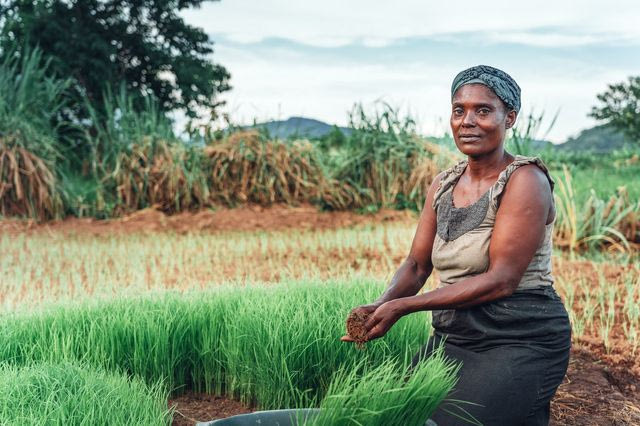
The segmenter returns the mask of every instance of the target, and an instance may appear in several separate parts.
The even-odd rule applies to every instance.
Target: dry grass
[[[115,182],[118,202],[114,213],[118,216],[133,211],[152,205],[167,213],[173,213],[206,206],[209,201],[209,190],[204,177],[200,171],[199,158],[193,150],[183,145],[145,137],[140,143],[133,145],[131,151],[120,152],[115,169],[110,176]]]
[[[61,213],[61,200],[57,192],[55,176],[45,161],[21,146],[9,141],[9,137],[0,138],[0,215],[5,216],[26,216],[43,220],[58,217]]]
[[[327,178],[313,146],[308,140],[299,140],[290,143],[276,140],[267,140],[256,131],[235,132],[225,140],[206,147],[204,151],[209,163],[210,170],[210,181],[212,197],[215,201],[221,201],[228,205],[250,202],[266,205],[282,202],[293,205],[303,202],[316,202],[321,201],[331,207],[339,209],[361,204],[357,193],[347,185],[341,185],[334,180]]]

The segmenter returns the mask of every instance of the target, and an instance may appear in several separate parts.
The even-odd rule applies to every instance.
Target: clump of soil
[[[346,327],[348,336],[352,338],[355,342],[358,349],[362,349],[367,340],[367,331],[365,327],[365,323],[370,315],[359,311],[355,311],[351,312],[347,319],[346,323]]]

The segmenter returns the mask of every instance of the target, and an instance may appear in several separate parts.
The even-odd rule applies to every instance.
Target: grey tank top
[[[438,273],[441,287],[452,284],[464,279],[486,272],[489,266],[489,246],[501,195],[512,173],[519,167],[533,163],[545,172],[553,192],[554,182],[543,162],[538,157],[528,157],[517,155],[514,161],[501,172],[497,180],[479,200],[469,206],[458,208],[453,205],[452,190],[467,166],[467,160],[462,161],[445,171],[438,187],[434,195],[433,206],[437,214],[437,231],[434,241],[432,253],[432,264]],[[554,221],[546,225],[544,235],[516,290],[519,291],[549,286],[553,284],[551,265],[553,225]]]

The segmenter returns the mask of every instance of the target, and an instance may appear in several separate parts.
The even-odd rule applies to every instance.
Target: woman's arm
[[[443,174],[439,173],[430,185],[409,254],[395,273],[389,285],[383,294],[374,302],[354,308],[352,312],[361,312],[367,314],[372,314],[381,306],[390,301],[416,295],[422,287],[431,273],[433,268],[431,261],[431,253],[436,231],[436,213],[432,206],[434,195],[440,183]],[[348,336],[342,336],[341,341],[354,341]]]
[[[553,203],[552,194],[545,174],[535,165],[519,167],[512,175],[503,194],[500,207],[497,212],[489,249],[489,267],[487,272],[421,295],[399,298],[380,306],[369,319],[365,326],[369,330],[368,338],[373,339],[384,335],[388,330],[401,316],[421,310],[466,308],[508,296],[514,292],[533,257],[544,235],[545,225]]]
[[[440,183],[442,177],[442,173],[435,177],[428,191],[409,254],[395,273],[387,289],[374,303],[380,305],[391,300],[416,295],[423,286],[432,271],[433,267],[431,260],[431,254],[436,232],[436,213],[432,206],[434,195]]]

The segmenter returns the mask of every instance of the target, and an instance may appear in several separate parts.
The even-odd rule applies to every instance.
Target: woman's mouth
[[[478,135],[466,134],[462,135],[459,135],[459,139],[463,142],[472,142],[476,141],[480,139],[480,136]]]

